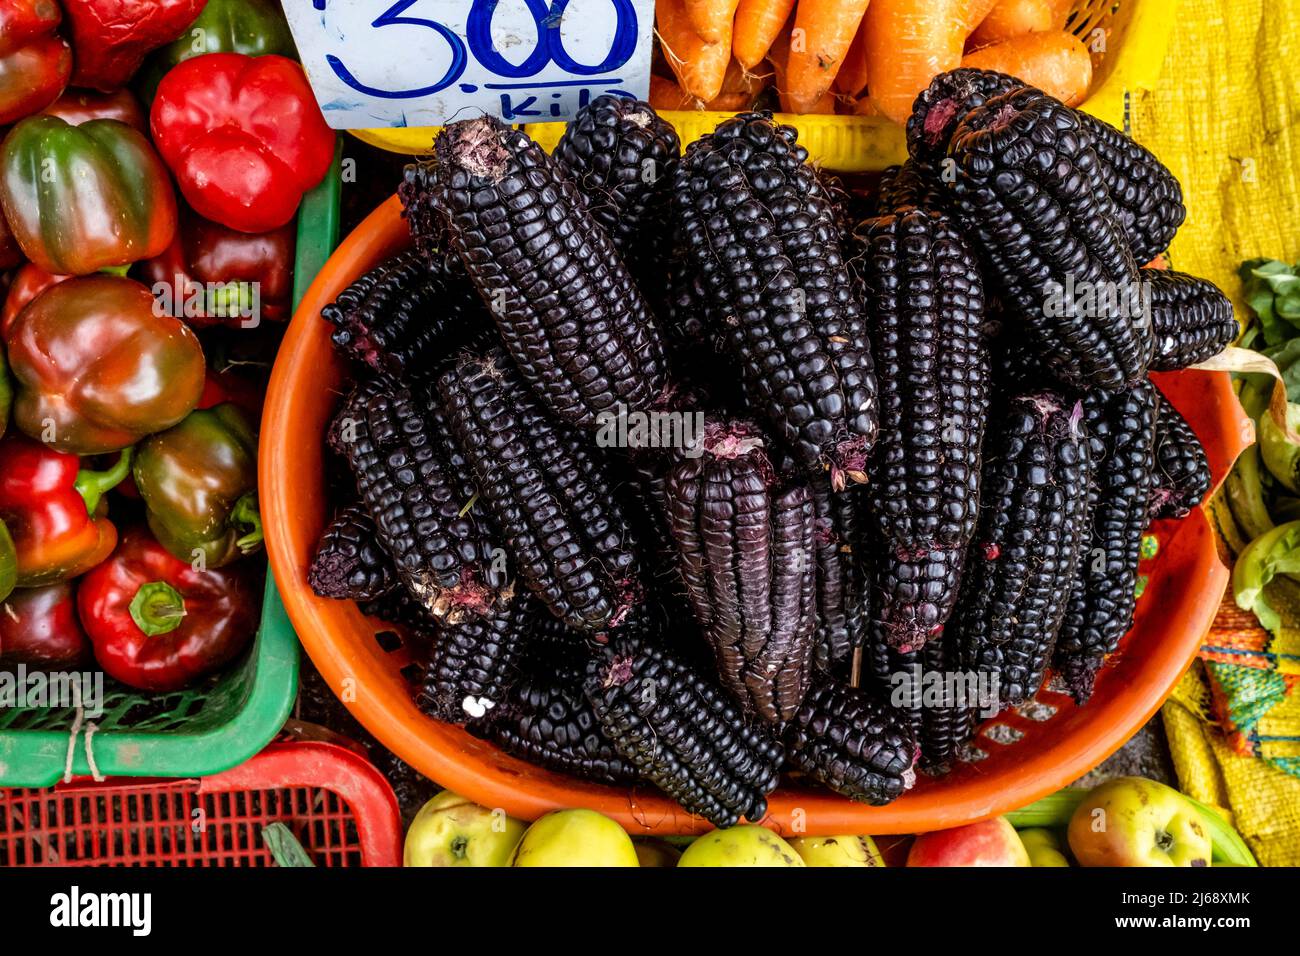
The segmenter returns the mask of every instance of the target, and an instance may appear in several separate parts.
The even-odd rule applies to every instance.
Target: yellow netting
[[[1184,186],[1190,216],[1171,248],[1173,267],[1213,279],[1242,306],[1236,268],[1241,260],[1261,256],[1294,262],[1300,259],[1300,134],[1300,0],[1184,0],[1178,5],[1176,26],[1156,90],[1134,97],[1131,112],[1132,133],[1170,165]],[[1200,663],[1182,681],[1163,713],[1181,786],[1197,800],[1230,809],[1235,824],[1264,865],[1300,865],[1300,780],[1257,758],[1238,755],[1215,723],[1204,668]],[[1300,738],[1300,693],[1292,693],[1261,718],[1255,733],[1283,753],[1287,737]],[[1289,633],[1269,648],[1271,653],[1300,653],[1300,633]]]

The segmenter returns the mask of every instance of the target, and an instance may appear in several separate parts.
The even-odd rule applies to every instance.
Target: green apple
[[[722,830],[715,830],[698,838],[686,849],[678,863],[678,867],[805,867],[805,863],[792,846],[775,833],[762,826],[752,825],[741,825]]]
[[[665,841],[654,839],[643,839],[635,841],[634,846],[641,868],[652,868],[675,867],[682,854],[680,850]]]
[[[421,807],[407,832],[404,847],[404,866],[433,866],[506,867],[512,852],[524,833],[527,824],[505,815],[503,811],[490,809],[476,804],[450,791],[442,791]]]
[[[1077,861],[1085,867],[1112,866],[1210,866],[1212,843],[1207,826],[1198,809],[1175,790],[1158,782],[1138,777],[1120,777],[1102,784],[1092,790],[1074,812],[1068,828],[1068,843]]]
[[[882,867],[886,865],[873,840],[868,836],[830,836],[826,837],[798,837],[788,841],[808,867]]]
[[[1035,867],[1070,867],[1069,861],[1063,852],[1063,847],[1059,837],[1054,831],[1044,828],[1026,828],[1017,832],[1029,856],[1031,865]]]
[[[636,850],[629,836],[615,821],[594,811],[582,808],[549,812],[530,825],[516,847],[511,866],[520,867],[639,867]]]

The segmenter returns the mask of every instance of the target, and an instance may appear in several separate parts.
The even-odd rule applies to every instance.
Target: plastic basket
[[[1094,58],[1093,88],[1080,108],[1122,129],[1127,129],[1128,96],[1152,88],[1157,78],[1176,16],[1177,0],[1075,0],[1066,28],[1087,42]],[[884,118],[864,116],[778,114],[779,121],[799,127],[800,141],[815,162],[840,172],[876,172],[908,158],[902,129]],[[351,130],[366,143],[404,154],[428,153],[437,129],[427,127]],[[718,122],[732,114],[701,111],[664,111],[663,115],[676,127],[683,143],[688,143],[713,130]],[[565,128],[562,122],[527,124],[528,133],[547,149],[552,149]]]
[[[87,757],[84,729],[71,739],[78,724],[75,708],[0,708],[0,787],[46,787],[63,778],[68,771],[73,775],[138,776],[192,777],[216,773],[238,764],[263,748],[283,726],[297,692],[298,642],[268,572],[259,630],[252,647],[239,663],[190,689],[166,695],[142,693],[106,679],[103,715],[96,719],[91,745],[94,767]],[[333,249],[338,237],[340,192],[339,157],[323,182],[305,197],[298,216],[294,300],[297,304]]]
[[[364,617],[353,603],[317,598],[306,584],[307,569],[329,510],[322,470],[324,434],[343,384],[344,367],[329,343],[329,327],[318,312],[359,275],[411,242],[396,196],[378,209],[343,243],[307,293],[293,319],[272,375],[260,453],[263,466],[260,491],[271,561],[295,629],[319,670],[361,723],[398,756],[429,777],[481,803],[530,819],[557,807],[586,806],[612,816],[634,833],[693,833],[709,826],[657,792],[604,787],[546,771],[511,757],[459,729],[433,721],[415,708],[405,674],[411,661],[399,637],[387,625]],[[800,828],[808,834],[921,832],[971,821],[1025,805],[1072,782],[1115,751],[1152,716],[1191,661],[1212,620],[1228,579],[1205,514],[1199,509],[1181,522],[1161,522],[1152,529],[1161,543],[1159,557],[1141,569],[1150,578],[1132,630],[1098,680],[1092,702],[1081,710],[1062,694],[1044,690],[1033,703],[984,725],[976,743],[985,758],[963,765],[943,780],[927,780],[888,807],[864,807],[822,791],[784,787],[772,796],[767,824],[787,832]],[[1155,376],[1162,390],[1191,423],[1205,445],[1216,484],[1252,437],[1225,373],[1183,372]]]
[[[368,761],[343,746],[317,742],[275,743],[232,770],[198,779],[110,781],[77,780],[51,789],[0,789],[0,867],[75,866],[270,866],[275,862],[260,835],[263,827],[275,821],[287,825],[318,867],[399,866],[402,858],[402,830],[397,799],[385,778]]]

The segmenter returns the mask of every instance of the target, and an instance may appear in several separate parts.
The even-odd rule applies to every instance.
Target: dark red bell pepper
[[[11,329],[17,316],[27,304],[48,288],[71,277],[51,274],[32,263],[26,263],[16,273],[9,287],[0,316],[0,339],[7,341]]]
[[[156,431],[167,429],[184,418],[194,407],[202,391],[205,373],[203,352],[194,332],[176,319],[158,313],[153,296],[143,285],[127,278],[101,275],[73,278],[50,287],[21,311],[7,337],[9,361],[16,384],[13,417],[17,428],[57,449],[81,455],[119,450]]]
[[[12,405],[14,391],[12,375],[11,375],[5,350],[0,344],[0,436],[4,435],[8,428]]]
[[[261,320],[286,321],[290,312],[295,231],[291,223],[266,233],[241,232],[186,211],[171,246],[159,256],[140,263],[137,272],[171,314],[196,327],[217,324],[248,328]]]
[[[205,0],[63,0],[70,25],[75,52],[74,85],[108,92],[122,87],[138,69],[148,53],[178,38],[201,13]]]
[[[169,72],[161,81],[151,109],[151,126],[158,149],[174,174],[186,200],[202,216],[244,232],[267,232],[291,221],[304,193],[322,180],[331,165],[336,136],[326,124],[301,66],[285,57],[270,55],[256,58],[234,53],[217,53],[186,60]]]
[[[108,557],[117,541],[116,529],[106,516],[105,493],[130,473],[131,454],[125,451],[111,468],[104,471],[87,470],[78,456],[59,452],[22,435],[11,434],[0,440],[0,516],[13,540],[17,566],[16,584],[21,587],[32,587],[69,579],[85,572]]]
[[[149,134],[147,117],[136,96],[128,88],[108,93],[82,89],[68,89],[55,102],[41,111],[45,115],[56,116],[75,126],[97,119],[114,119],[131,126],[145,135]]]
[[[220,371],[209,368],[205,382],[204,389],[196,406],[197,409],[208,409],[220,404],[229,402],[240,408],[255,426],[260,423],[266,384],[264,379],[260,380],[243,372],[232,365]]]
[[[109,119],[95,119],[74,126],[54,115],[37,115],[16,124],[0,146],[0,204],[17,241],[27,258],[53,274],[84,275],[158,254],[170,244],[176,230],[177,210],[175,195],[167,170],[145,135],[125,123]]]
[[[139,526],[126,532],[111,558],[86,575],[79,587],[78,603],[81,620],[93,646],[95,656],[107,674],[130,686],[156,692],[177,690],[232,661],[247,645],[257,629],[257,573],[245,565],[199,570],[169,553]]]
[[[53,668],[76,666],[91,659],[91,648],[78,617],[74,586],[72,582],[60,582],[42,587],[17,589],[0,606],[0,664],[23,664],[36,667]]]
[[[67,42],[55,32],[63,18],[59,4],[53,0],[4,0],[0,5],[0,125],[12,123],[44,108],[56,99],[67,85],[73,66],[72,51]]]

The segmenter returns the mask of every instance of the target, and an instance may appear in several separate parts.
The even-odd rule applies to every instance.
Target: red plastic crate
[[[262,827],[277,821],[288,826],[318,866],[400,866],[402,858],[402,830],[397,800],[387,780],[367,760],[345,747],[323,742],[273,743],[245,763],[215,776],[193,779],[75,781],[49,789],[0,789],[0,866],[271,866],[275,863],[261,836]]]

